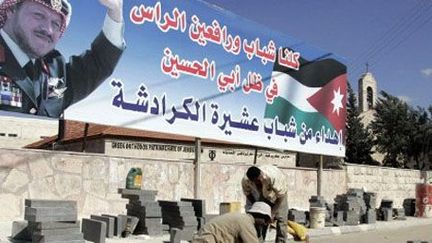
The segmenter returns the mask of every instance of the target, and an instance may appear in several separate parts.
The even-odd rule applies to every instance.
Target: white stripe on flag
[[[279,97],[280,97],[288,101],[299,109],[305,112],[317,112],[317,110],[306,100],[311,96],[317,92],[321,88],[316,88],[308,87],[303,85],[293,78],[287,74],[282,72],[274,71],[272,73],[272,78],[277,85]]]

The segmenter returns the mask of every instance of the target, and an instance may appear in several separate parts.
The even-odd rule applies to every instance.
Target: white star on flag
[[[332,101],[331,102],[333,105],[333,114],[336,110],[336,112],[339,117],[339,111],[342,107],[343,108],[342,100],[344,96],[340,92],[340,88],[339,86],[337,91],[335,90],[333,91],[334,95],[334,97]]]

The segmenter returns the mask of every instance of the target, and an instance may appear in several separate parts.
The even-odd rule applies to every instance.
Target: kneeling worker
[[[246,214],[238,213],[229,213],[218,216],[214,218],[201,229],[193,238],[192,243],[260,243],[257,232],[261,232],[261,228],[267,227],[271,220],[271,209],[269,205],[264,202],[255,202],[247,212]]]

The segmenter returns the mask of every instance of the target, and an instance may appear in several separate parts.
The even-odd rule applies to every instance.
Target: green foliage
[[[415,132],[415,121],[416,119],[407,103],[381,90],[381,95],[378,99],[375,110],[376,110],[375,119],[371,124],[371,127],[375,136],[375,141],[378,151],[385,154],[383,163],[387,166],[398,167],[396,168],[406,167],[410,154],[415,154],[417,151],[412,150],[410,145],[412,141],[412,137]]]
[[[372,137],[369,131],[366,129],[361,121],[360,114],[358,109],[356,97],[351,87],[348,82],[347,116],[346,125],[347,130],[346,147],[346,154],[345,161],[349,163],[366,164],[375,164],[371,156],[372,153],[373,141]]]

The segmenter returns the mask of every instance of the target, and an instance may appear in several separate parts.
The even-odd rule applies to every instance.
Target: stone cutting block
[[[77,203],[76,201],[64,200],[50,200],[30,199],[25,199],[25,206],[28,207],[43,207],[50,208],[48,207],[58,208],[62,208],[60,207],[67,208],[77,208]]]
[[[106,223],[103,221],[96,220],[92,219],[82,219],[82,232],[85,240],[97,243],[105,243],[106,239]]]
[[[306,224],[306,215],[304,211],[300,211],[295,209],[290,209],[288,212],[288,220],[296,222],[302,224]]]
[[[57,208],[53,207],[40,207],[36,208],[30,207],[25,207],[25,212],[24,219],[30,221],[36,222],[59,221],[76,221],[77,219],[77,212],[76,208],[65,208],[61,207]]]
[[[192,206],[194,207],[195,215],[197,217],[204,217],[206,214],[206,207],[205,200],[201,199],[195,199],[185,198],[181,198],[181,201],[192,202]]]
[[[91,215],[90,218],[96,220],[102,221],[106,223],[106,237],[108,238],[112,238],[114,235],[114,219],[110,217],[94,215]]]
[[[102,214],[101,216],[108,217],[112,218],[114,221],[114,236],[120,236],[120,234],[118,230],[118,217],[113,215],[106,214]]]
[[[133,207],[137,207],[160,208],[160,206],[158,202],[156,201],[145,201],[133,200],[129,200],[129,203],[126,205],[129,205]]]

